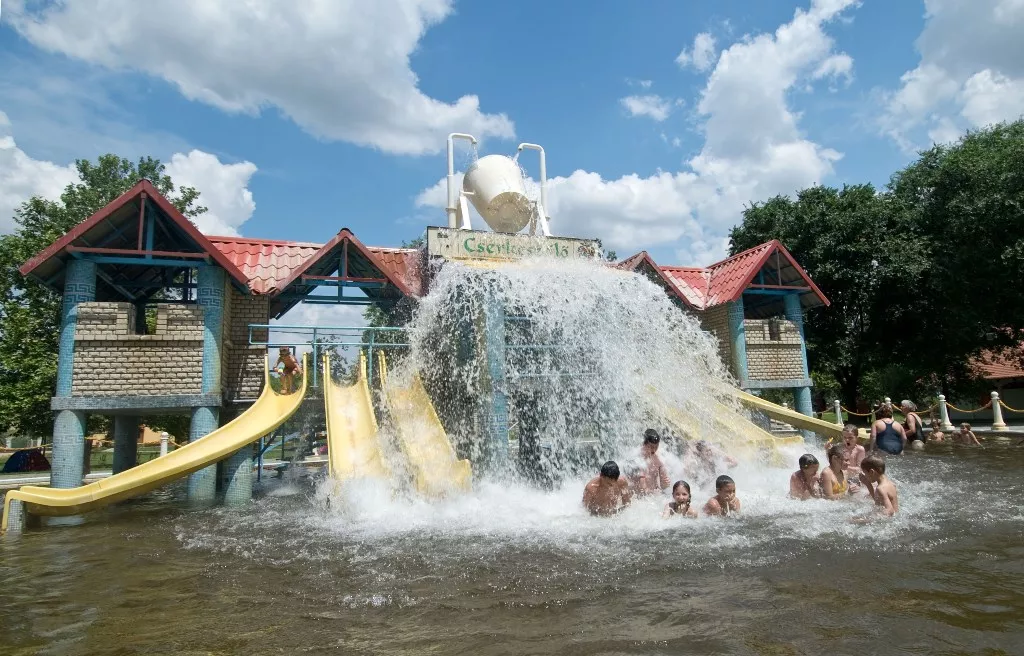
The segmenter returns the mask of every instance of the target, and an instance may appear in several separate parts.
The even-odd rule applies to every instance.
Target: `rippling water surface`
[[[80,525],[44,527],[0,542],[0,654],[218,654],[345,653],[604,654],[622,653],[819,654],[827,653],[1024,654],[1024,447],[1014,441],[973,449],[941,446],[888,461],[903,504],[898,519],[864,527],[846,522],[867,503],[796,502],[784,498],[789,470],[740,469],[734,472],[746,512],[737,520],[664,521],[658,503],[638,504],[616,518],[587,517],[578,505],[583,480],[553,491],[485,484],[466,498],[435,504],[391,498],[384,490],[352,489],[345,499],[327,500],[315,486],[278,485],[245,509],[183,510],[179,498],[166,492],[88,516]],[[708,492],[694,491],[700,503]]]

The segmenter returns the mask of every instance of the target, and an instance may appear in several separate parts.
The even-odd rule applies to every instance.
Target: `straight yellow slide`
[[[453,491],[469,491],[473,479],[469,460],[459,460],[438,417],[419,375],[414,373],[411,383],[405,387],[400,387],[389,382],[385,357],[382,353],[378,362],[381,381],[392,420],[397,429],[402,447],[412,471],[416,488],[420,493],[434,497],[444,496]]]
[[[387,479],[389,473],[382,457],[377,435],[378,429],[367,380],[367,367],[365,355],[360,354],[357,382],[347,387],[337,386],[331,377],[329,355],[324,356],[323,382],[327,430],[329,475],[337,482],[358,477]]]
[[[301,388],[292,394],[282,395],[273,391],[270,384],[269,365],[265,360],[265,384],[262,394],[248,410],[234,420],[200,439],[165,455],[120,473],[84,486],[68,489],[26,486],[6,494],[1,531],[7,530],[9,504],[14,499],[22,500],[29,514],[49,516],[61,516],[81,514],[116,502],[143,494],[210,465],[214,464],[279,427],[301,406],[306,390],[307,375],[303,375]],[[307,358],[303,357],[303,372],[307,371]]]
[[[812,431],[828,438],[842,438],[842,427],[833,423],[810,417],[794,410],[772,403],[741,390],[733,388],[729,391],[736,396],[740,402],[749,407],[763,412],[771,417],[789,424],[797,428]]]

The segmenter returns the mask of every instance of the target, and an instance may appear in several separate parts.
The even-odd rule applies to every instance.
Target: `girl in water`
[[[691,493],[690,486],[686,481],[680,480],[674,483],[672,489],[672,494],[673,500],[667,503],[664,511],[661,517],[666,518],[674,516],[679,516],[687,518],[697,518],[697,511],[691,507]]]
[[[820,477],[820,483],[822,494],[826,499],[840,499],[850,494],[850,486],[846,472],[848,462],[842,446],[834,445],[828,449],[827,454],[829,466],[823,471]]]
[[[820,496],[820,480],[818,476],[818,472],[820,465],[815,456],[811,454],[804,454],[799,459],[799,470],[792,475],[790,481],[790,497],[802,500]]]

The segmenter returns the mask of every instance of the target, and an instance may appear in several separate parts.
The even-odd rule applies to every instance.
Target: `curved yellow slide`
[[[398,432],[403,451],[407,458],[414,477],[415,486],[420,493],[435,497],[445,496],[453,491],[467,491],[471,488],[472,478],[471,466],[468,460],[459,460],[438,417],[419,375],[414,373],[411,383],[405,387],[396,386],[389,382],[385,357],[382,353],[378,362],[381,381],[391,418]]]
[[[329,475],[337,481],[360,477],[387,478],[389,473],[382,457],[377,436],[378,429],[367,381],[365,355],[360,355],[357,381],[352,386],[342,387],[335,384],[330,374],[329,355],[324,355],[323,384],[327,427]]]
[[[203,437],[166,455],[147,462],[120,473],[84,486],[67,489],[26,486],[6,494],[1,531],[7,530],[9,504],[14,499],[23,500],[28,513],[47,516],[75,515],[97,509],[106,505],[143,494],[224,459],[236,451],[278,428],[300,407],[305,396],[307,376],[303,375],[301,388],[290,395],[281,395],[271,390],[268,364],[265,360],[265,385],[261,396],[247,411],[234,420]],[[303,371],[307,370],[304,356]]]

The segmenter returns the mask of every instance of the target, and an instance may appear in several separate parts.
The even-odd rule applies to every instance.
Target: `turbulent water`
[[[442,337],[476,333],[459,316],[485,323],[485,299],[500,298],[530,329],[505,335],[508,344],[544,344],[533,356],[509,356],[510,371],[574,375],[537,378],[527,394],[508,386],[515,417],[529,409],[549,454],[543,465],[555,475],[541,485],[501,474],[478,479],[472,493],[432,503],[381,484],[351,483],[335,498],[320,473],[308,480],[264,481],[257,499],[244,509],[187,510],[181,485],[89,516],[81,525],[40,528],[0,542],[0,654],[278,654],[283,653],[698,654],[1017,654],[1024,643],[1024,445],[992,439],[983,449],[940,445],[887,460],[902,508],[896,518],[858,527],[847,520],[871,507],[868,499],[796,501],[787,498],[788,478],[802,449],[784,452],[785,468],[744,460],[732,471],[745,512],[733,519],[662,520],[663,499],[640,500],[614,518],[591,518],[579,504],[592,461],[563,445],[591,439],[604,457],[634,458],[642,429],[663,419],[646,399],[656,392],[708,423],[709,390],[726,378],[712,342],[648,280],[582,263],[529,263],[496,271],[452,267],[442,272],[411,328],[412,353],[395,365],[397,377],[418,367],[449,403],[488,396],[479,362],[448,350]],[[683,474],[672,444],[661,450],[674,479]],[[701,505],[712,490],[694,488],[694,503]]]

